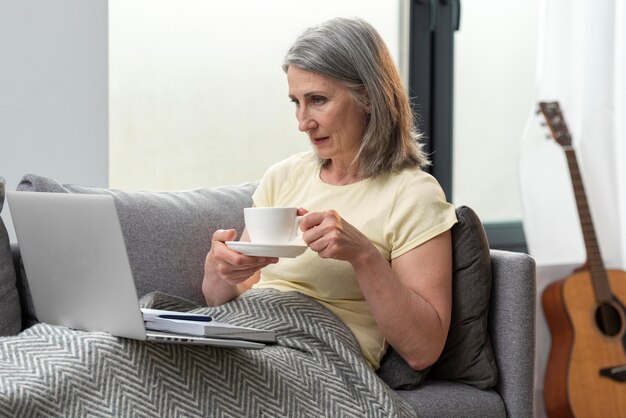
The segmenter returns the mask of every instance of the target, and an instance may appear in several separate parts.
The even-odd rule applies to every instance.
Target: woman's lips
[[[328,137],[320,137],[318,138],[314,138],[313,140],[314,144],[320,144],[328,140],[330,138]]]

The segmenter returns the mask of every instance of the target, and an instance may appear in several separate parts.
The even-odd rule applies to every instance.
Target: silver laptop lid
[[[142,340],[146,338],[146,334],[124,241],[113,198],[109,195],[95,195],[33,192],[8,192],[8,201],[38,321],[91,331],[105,331],[114,335]]]

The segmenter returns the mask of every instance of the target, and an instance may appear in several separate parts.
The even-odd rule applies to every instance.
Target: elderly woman
[[[255,207],[296,206],[303,217],[300,225],[303,239],[311,251],[293,259],[247,256],[229,249],[224,242],[236,239],[236,230],[218,230],[213,236],[212,247],[206,259],[203,292],[209,306],[219,305],[237,297],[251,287],[300,292],[319,302],[341,319],[353,333],[367,362],[376,370],[389,344],[416,370],[424,369],[435,362],[443,349],[450,323],[452,262],[450,229],[456,221],[454,207],[449,204],[436,180],[420,168],[429,164],[418,142],[408,96],[386,46],[374,28],[364,21],[338,18],[305,31],[288,51],[283,66],[289,85],[289,98],[294,104],[299,130],[307,135],[314,151],[295,155],[270,167],[262,179],[253,197]],[[240,240],[250,241],[245,230]]]

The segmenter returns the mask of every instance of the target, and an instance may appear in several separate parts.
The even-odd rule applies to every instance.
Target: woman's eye
[[[314,96],[311,98],[311,102],[314,104],[322,104],[325,102],[325,98],[320,96]]]

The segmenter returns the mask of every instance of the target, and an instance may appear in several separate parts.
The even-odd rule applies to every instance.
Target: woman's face
[[[352,97],[349,90],[337,81],[313,72],[301,69],[292,65],[288,69],[287,74],[289,89],[289,97],[295,104],[299,130],[307,134],[318,156],[323,159],[329,159],[341,165],[349,165],[357,154],[366,126],[367,115],[365,111]]]

